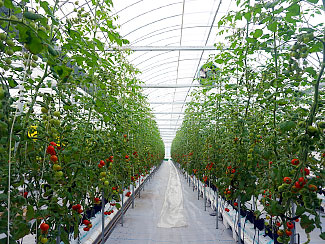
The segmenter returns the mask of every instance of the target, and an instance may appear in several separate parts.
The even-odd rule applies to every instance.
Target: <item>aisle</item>
[[[166,243],[173,243],[177,244],[188,243],[198,243],[202,244],[221,243],[232,244],[236,242],[232,239],[231,231],[226,229],[219,220],[219,230],[215,230],[215,217],[210,216],[211,209],[204,211],[203,200],[197,201],[197,192],[193,192],[191,188],[186,183],[184,177],[180,175],[183,192],[184,202],[184,210],[187,226],[175,228],[158,228],[157,225],[160,219],[160,215],[165,199],[165,193],[169,178],[170,167],[168,162],[164,162],[152,180],[145,186],[145,190],[141,192],[141,198],[136,199],[134,209],[129,208],[124,218],[124,227],[118,224],[106,243],[109,244],[143,244]]]

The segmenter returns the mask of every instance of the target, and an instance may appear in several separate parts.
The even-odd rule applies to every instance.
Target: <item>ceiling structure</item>
[[[211,54],[218,52],[213,45],[218,42],[216,34],[218,22],[229,10],[233,10],[235,4],[233,0],[166,0],[162,1],[154,0],[113,0],[114,7],[113,14],[118,16],[117,23],[120,27],[120,33],[122,37],[130,41],[130,49],[135,51],[129,57],[130,62],[142,73],[137,77],[144,82],[143,88],[157,121],[161,135],[166,147],[166,155],[169,156],[170,147],[177,130],[181,125],[183,119],[186,102],[190,100],[189,93],[200,85],[195,79],[200,68],[207,60]]]
[[[236,10],[236,0],[118,0],[113,0],[112,16],[118,19],[113,23],[119,26],[119,34],[130,42],[125,48],[134,50],[128,58],[130,62],[141,72],[137,78],[143,82],[142,86],[154,114],[163,140],[166,148],[166,156],[169,157],[171,143],[182,123],[186,104],[190,99],[190,93],[200,85],[196,79],[199,69],[208,59],[210,55],[220,51],[213,45],[223,39],[216,36],[219,20],[231,10]],[[58,14],[62,16],[62,19],[76,17],[76,10],[82,9],[94,16],[96,9],[90,0],[59,0]],[[47,0],[50,4],[55,5],[55,0]],[[108,36],[101,36],[109,43]],[[33,7],[33,0],[29,3]]]

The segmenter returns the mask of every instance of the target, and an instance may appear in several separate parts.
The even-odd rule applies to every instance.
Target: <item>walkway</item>
[[[219,230],[215,229],[215,222],[216,218],[209,215],[212,211],[209,207],[207,211],[204,211],[204,204],[203,200],[197,201],[197,192],[193,192],[191,187],[188,186],[184,177],[180,175],[183,192],[184,202],[184,209],[187,225],[186,227],[170,228],[158,228],[157,225],[160,219],[160,215],[165,199],[165,193],[169,178],[170,166],[168,162],[164,162],[156,174],[152,179],[145,187],[144,191],[141,191],[141,198],[136,199],[134,209],[129,208],[124,218],[124,227],[118,224],[106,243],[109,244],[140,244],[171,243],[180,244],[191,243],[210,244],[214,243],[227,244],[236,244],[232,238],[232,234],[230,230],[225,229],[221,221],[219,221]]]

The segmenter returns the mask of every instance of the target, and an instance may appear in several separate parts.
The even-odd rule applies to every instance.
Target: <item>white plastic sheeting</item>
[[[169,179],[167,187],[165,194],[165,199],[164,204],[162,209],[159,224],[158,222],[158,227],[166,228],[181,227],[186,226],[187,224],[184,210],[183,201],[183,196],[181,182],[176,168],[169,160],[168,163],[170,170]]]

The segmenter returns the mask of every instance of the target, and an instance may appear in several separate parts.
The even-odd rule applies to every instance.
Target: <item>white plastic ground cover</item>
[[[157,226],[163,228],[167,228],[182,227],[187,225],[186,217],[185,216],[183,198],[182,187],[180,179],[176,168],[172,162],[168,161],[168,163],[170,170],[168,183],[167,188],[165,194],[165,198],[159,221]]]
[[[157,227],[160,217],[161,210],[162,210],[169,178],[169,172],[170,168],[167,161],[163,163],[150,183],[145,185],[146,189],[141,194],[141,198],[136,200],[136,208],[128,210],[124,217],[124,225],[117,225],[105,244],[156,244],[160,243],[179,244],[232,244],[236,243],[232,237],[232,232],[224,227],[221,222],[218,230],[215,227],[215,217],[210,216],[210,213],[215,211],[208,209],[206,212],[202,207],[202,201],[198,201],[196,194],[188,185],[183,177],[180,174],[180,179],[182,184],[184,203],[184,208],[188,226],[176,228],[161,228]]]
[[[241,230],[241,237],[245,244],[271,244],[275,242],[267,236],[264,236],[265,232],[263,231],[257,232],[255,233],[254,225],[246,220],[245,224],[245,218],[241,218],[240,228],[237,224],[237,212],[230,206],[226,206],[230,211],[228,212],[219,210],[219,213],[221,213],[223,219],[223,223],[226,228],[232,227],[231,228],[233,232],[233,237],[236,241],[238,238],[238,228],[242,229]],[[210,187],[206,186],[205,189],[206,195],[206,199],[211,202],[211,208],[215,210],[216,204],[216,196],[214,191]],[[200,194],[204,194],[204,184],[199,180],[199,188]],[[219,208],[225,204],[225,202],[220,196],[218,199],[218,204]],[[192,180],[197,187],[197,177],[193,176]]]
[[[102,228],[101,221],[102,215],[101,211],[96,214],[94,218],[90,219],[92,223],[93,227],[88,232],[83,230],[83,226],[79,226],[80,239],[80,243],[87,244],[92,244],[96,239],[102,232]],[[107,226],[114,217],[121,209],[119,210],[114,206],[115,207],[110,206],[110,202],[105,205],[105,211],[112,210],[114,210],[114,213],[105,216],[105,227]],[[139,180],[136,181],[136,187],[134,187],[134,192],[143,184],[145,179],[152,173],[155,168],[156,167],[153,167],[148,175],[147,175],[143,177],[140,176]],[[73,238],[69,240],[71,244],[76,244],[78,243],[78,239],[73,240]],[[129,198],[125,197],[123,199],[123,203],[125,203],[128,199]],[[118,203],[122,206],[122,202],[116,202]],[[129,187],[130,190],[132,186],[132,183]],[[129,197],[132,198],[132,195]],[[63,242],[60,243],[63,244]]]
[[[272,239],[265,235],[265,230],[255,233],[254,225],[242,217],[240,225],[241,227],[241,236],[244,243],[249,244],[270,244],[275,242]],[[236,241],[238,238],[238,226],[234,223],[237,223],[237,213],[233,207],[229,205],[226,207],[231,211],[225,212],[223,207],[221,212],[220,207],[224,206],[225,202],[220,196],[218,200],[219,203],[219,213],[221,213],[223,218],[223,224],[228,228],[231,226],[233,233],[233,237]],[[206,199],[211,202],[211,208],[215,210],[216,202],[216,196],[214,191],[210,187],[206,186]],[[319,234],[320,234],[319,229],[316,229],[310,233],[311,237],[311,241],[310,244],[318,244],[325,243],[320,239]],[[197,179],[194,175],[191,179],[195,186],[199,185],[199,189],[200,193],[204,196],[204,185],[200,180],[197,184]],[[300,234],[300,243],[307,241],[306,235],[302,229],[301,229],[299,223],[296,227],[296,231]],[[325,206],[325,197],[318,194],[318,196],[322,201],[321,206]],[[262,205],[259,205],[259,200],[256,207],[259,211],[263,209]],[[325,227],[325,223],[321,217],[321,223],[323,230]],[[253,238],[255,234],[255,239]]]

